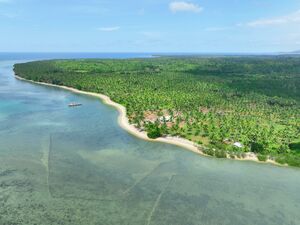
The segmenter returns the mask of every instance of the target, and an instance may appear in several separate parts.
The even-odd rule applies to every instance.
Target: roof
[[[243,144],[239,142],[235,142],[233,145],[236,147],[241,148],[243,147]]]
[[[165,120],[167,122],[171,120],[171,116],[162,116],[164,117],[160,117],[160,121],[164,122],[163,121]]]

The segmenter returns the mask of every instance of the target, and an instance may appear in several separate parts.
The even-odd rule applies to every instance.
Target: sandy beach
[[[113,107],[118,110],[119,114],[118,118],[118,122],[121,127],[129,133],[137,137],[146,141],[166,143],[178,146],[193,152],[201,155],[208,156],[202,151],[200,146],[193,142],[179,137],[161,137],[156,139],[152,139],[148,138],[146,131],[141,131],[133,125],[130,124],[127,115],[125,107],[117,103],[112,101],[108,96],[101,94],[90,92],[83,91],[70,87],[51,84],[42,82],[38,82],[30,80],[25,79],[15,74],[16,79],[36,84],[48,86],[55,87],[67,90],[72,92],[91,96],[99,98],[106,104]],[[262,162],[258,160],[257,156],[253,153],[245,153],[245,158],[240,158],[234,157],[236,158],[232,160],[251,161],[262,163],[267,163],[273,164],[279,166],[287,166],[278,163],[273,160],[268,159],[266,162]],[[227,157],[228,159],[232,159],[228,156]]]

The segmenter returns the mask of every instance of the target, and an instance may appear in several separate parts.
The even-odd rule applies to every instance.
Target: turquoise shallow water
[[[140,140],[123,131],[117,124],[117,111],[105,105],[98,99],[86,96],[79,95],[62,90],[23,82],[13,79],[12,65],[22,59],[20,55],[15,61],[12,55],[8,62],[3,55],[0,62],[0,225],[15,224],[83,224],[108,225],[113,224],[144,225],[172,225],[259,224],[265,225],[270,224],[300,224],[300,169],[284,168],[263,164],[215,159],[199,156],[178,147],[159,143],[151,143]],[[68,108],[67,104],[73,101],[83,103],[81,108]],[[34,56],[26,56],[27,60]]]

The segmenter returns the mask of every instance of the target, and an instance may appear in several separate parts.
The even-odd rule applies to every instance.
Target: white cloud
[[[103,32],[111,32],[120,30],[120,27],[118,26],[114,26],[116,27],[103,27],[96,29]]]
[[[203,9],[203,8],[196,4],[183,1],[174,1],[176,2],[172,2],[169,4],[169,8],[173,13],[180,12],[190,12],[199,13],[204,10]]]
[[[270,26],[287,24],[294,23],[299,23],[300,21],[300,10],[298,11],[297,11],[288,15],[283,16],[275,18],[266,19],[262,19],[249,22],[245,25],[252,27],[259,27]]]

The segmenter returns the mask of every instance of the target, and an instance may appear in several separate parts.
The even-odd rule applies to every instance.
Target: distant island
[[[271,161],[292,166],[300,166],[300,57],[275,56],[211,57],[194,57],[162,57],[146,59],[127,59],[123,60],[103,59],[38,61],[15,65],[15,73],[22,78],[29,80],[74,88],[79,90],[102,94],[108,96],[111,100],[124,106],[130,123],[141,132],[146,132],[147,136],[152,139],[163,137],[178,137],[193,143],[204,154],[222,158],[233,158],[240,159],[251,156],[260,161]]]
[[[284,55],[296,55],[300,54],[300,50],[295,50],[297,51],[286,52],[282,52],[279,54]]]

